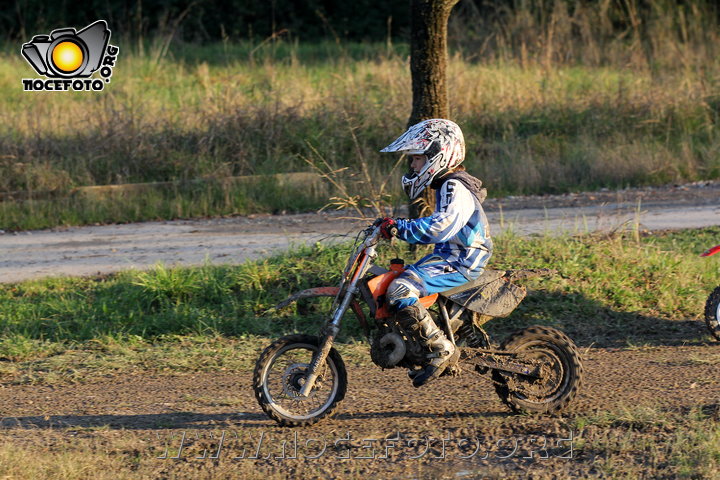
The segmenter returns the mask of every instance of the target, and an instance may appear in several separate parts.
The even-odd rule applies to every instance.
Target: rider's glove
[[[393,236],[397,236],[398,231],[397,230],[397,224],[394,219],[389,217],[384,217],[386,218],[381,219],[379,224],[380,232],[383,238],[388,239],[392,238]]]

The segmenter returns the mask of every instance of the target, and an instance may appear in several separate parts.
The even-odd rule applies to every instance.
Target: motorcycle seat
[[[481,275],[476,279],[454,288],[442,292],[439,294],[445,297],[450,297],[475,288],[481,287],[499,280],[501,278],[506,275],[507,271],[503,270],[485,269]]]
[[[480,277],[461,286],[445,291],[441,294],[454,303],[475,312],[492,317],[505,317],[513,311],[526,295],[526,290],[522,287],[514,284],[509,280],[514,272],[513,270],[496,270],[488,269],[483,272]]]

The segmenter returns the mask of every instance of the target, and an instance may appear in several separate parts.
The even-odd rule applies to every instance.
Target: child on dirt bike
[[[428,347],[427,364],[421,369],[408,372],[416,388],[440,376],[455,352],[455,347],[433,320],[425,308],[418,302],[419,298],[459,286],[480,276],[492,253],[492,244],[487,219],[481,204],[487,194],[480,180],[470,175],[460,166],[465,154],[464,136],[458,125],[446,119],[429,119],[412,126],[381,152],[400,152],[411,157],[410,171],[402,177],[403,188],[411,200],[415,200],[429,186],[436,190],[435,212],[427,217],[409,220],[388,218],[378,220],[382,236],[390,239],[393,235],[412,244],[435,244],[434,251],[409,267],[391,283],[387,292],[389,304],[398,311],[396,318],[402,328],[414,334],[419,341]]]

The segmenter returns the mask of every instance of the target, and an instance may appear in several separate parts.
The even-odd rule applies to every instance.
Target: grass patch
[[[50,228],[57,225],[101,224],[171,219],[199,218],[214,216],[245,215],[253,213],[272,213],[299,212],[319,209],[327,203],[328,189],[319,180],[313,185],[281,183],[273,178],[258,177],[257,180],[236,184],[212,179],[196,182],[181,182],[175,185],[145,188],[140,191],[122,191],[97,194],[75,193],[67,195],[55,194],[45,195],[46,198],[8,199],[0,202],[0,224],[6,231]]]
[[[37,346],[36,350],[26,349],[22,357],[16,357],[11,361],[0,362],[0,379],[11,384],[58,384],[90,381],[101,376],[142,372],[160,375],[176,375],[194,372],[223,372],[246,371],[252,369],[260,351],[268,345],[268,337],[246,336],[235,338],[206,335],[165,335],[150,341],[134,336],[124,338],[110,337],[100,338],[76,344],[61,345],[56,343],[49,343],[53,351],[49,356],[39,343],[25,340],[30,346]],[[371,366],[367,343],[343,343],[336,346],[346,363],[361,366]],[[3,343],[3,347],[6,351],[9,347]]]
[[[232,368],[250,367],[235,352],[256,349],[260,339],[298,332],[317,333],[329,307],[330,299],[308,300],[268,316],[266,310],[291,294],[309,287],[336,284],[349,251],[349,245],[317,245],[298,248],[294,252],[236,266],[206,266],[189,268],[171,268],[159,265],[148,271],[128,271],[102,278],[58,278],[0,285],[0,355],[5,373],[31,383],[35,371],[62,371],[65,364],[83,365],[83,370],[141,368],[176,371],[225,367],[223,359],[233,359]],[[706,296],[719,282],[717,264],[697,256],[720,232],[717,227],[647,236],[639,240],[618,235],[611,238],[552,236],[521,238],[508,234],[497,239],[492,268],[556,268],[559,275],[529,281],[530,295],[509,318],[491,321],[487,328],[497,340],[517,328],[539,323],[564,329],[579,345],[618,346],[706,340],[701,317]],[[339,341],[349,344],[363,341],[362,332],[350,313],[345,320]],[[413,258],[403,245],[383,246],[379,263],[386,264],[393,257]],[[364,362],[364,352],[354,349],[354,361]]]
[[[57,433],[50,431],[35,432],[31,437],[20,440],[5,439],[0,447],[0,465],[7,480],[35,478],[77,480],[154,479],[158,478],[179,479],[191,477],[206,480],[218,478],[259,480],[263,479],[280,480],[287,477],[287,473],[260,472],[254,462],[206,462],[187,465],[185,461],[162,460],[155,458],[163,453],[161,441],[151,434],[142,436],[131,432],[105,432],[92,429],[76,429]],[[193,456],[202,454],[202,444],[192,449]],[[157,446],[151,450],[147,444]]]
[[[507,333],[509,329],[535,323],[555,326],[565,331],[578,343],[602,345],[618,344],[627,345],[685,340],[704,335],[700,321],[707,296],[720,279],[717,265],[697,257],[705,245],[714,243],[720,231],[716,226],[706,229],[650,234],[637,241],[633,235],[604,237],[539,236],[530,240],[510,234],[495,242],[499,247],[492,260],[493,268],[537,268],[550,267],[558,270],[557,276],[529,281],[530,294],[507,320],[491,322],[489,328],[499,333]]]

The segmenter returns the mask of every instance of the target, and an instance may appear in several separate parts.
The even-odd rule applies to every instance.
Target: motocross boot
[[[405,329],[413,333],[419,341],[431,351],[427,356],[429,362],[420,370],[412,370],[407,373],[413,381],[413,386],[419,387],[440,376],[448,365],[452,355],[455,351],[455,347],[451,341],[447,339],[443,331],[437,326],[428,312],[419,304],[415,304],[401,310],[397,316],[398,323]]]

